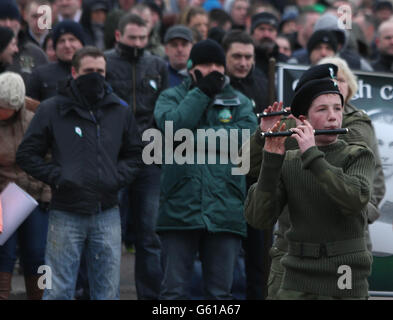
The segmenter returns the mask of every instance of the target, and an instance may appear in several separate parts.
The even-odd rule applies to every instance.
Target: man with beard
[[[269,59],[272,57],[276,59],[276,62],[286,62],[288,58],[284,55],[279,52],[278,45],[276,44],[276,40],[278,32],[278,25],[279,27],[278,19],[272,14],[268,12],[261,12],[252,16],[251,30],[250,31],[255,43],[255,51],[256,67],[260,69],[268,76],[268,69]]]
[[[132,14],[127,14],[120,19],[115,35],[117,42],[116,47],[105,54],[108,60],[107,79],[115,93],[129,104],[134,113],[139,131],[141,136],[145,130],[156,127],[153,115],[156,101],[161,92],[168,87],[167,67],[164,60],[149,53],[145,48],[148,43],[148,29],[144,20],[139,16]],[[162,278],[161,259],[161,245],[155,229],[158,212],[160,189],[160,168],[154,164],[150,165],[143,165],[140,170],[128,193],[130,209],[127,217],[132,218],[131,225],[136,236],[135,245],[136,252],[135,271],[135,279],[138,299],[158,299]],[[146,146],[149,142],[143,142]]]
[[[393,74],[393,18],[387,21],[382,23],[379,27],[376,40],[377,47],[379,52],[379,56],[378,60],[373,63],[372,65],[375,71],[389,72]]]
[[[19,147],[16,157],[17,164],[30,175],[52,187],[52,199],[50,205],[48,236],[46,249],[45,262],[52,270],[52,287],[44,290],[44,300],[74,299],[75,285],[82,252],[85,248],[86,253],[91,299],[118,299],[120,278],[121,244],[121,228],[117,194],[119,189],[132,182],[141,163],[142,143],[132,111],[115,95],[105,81],[106,61],[102,52],[93,47],[85,47],[76,52],[72,61],[72,78],[59,88],[56,96],[46,100],[39,107]],[[51,150],[52,159],[48,163],[44,156]]]

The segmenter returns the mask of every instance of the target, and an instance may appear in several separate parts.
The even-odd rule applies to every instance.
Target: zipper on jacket
[[[134,61],[132,65],[133,79],[133,110],[134,116],[136,113],[136,64]]]
[[[100,142],[100,126],[97,120],[92,111],[93,110],[89,110],[89,112],[96,126],[97,147],[97,161],[98,171],[97,184],[101,183],[100,182],[101,176],[101,159],[99,150],[100,150],[99,146]],[[97,209],[99,214],[102,210],[102,207],[100,199],[96,199],[98,200]]]

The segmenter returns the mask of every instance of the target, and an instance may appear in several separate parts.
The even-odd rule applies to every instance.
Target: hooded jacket
[[[314,28],[314,32],[320,30],[328,30],[333,31],[336,35],[338,41],[342,46],[339,52],[340,57],[346,60],[351,69],[367,71],[373,71],[371,65],[354,50],[349,48],[350,37],[348,31],[339,27],[339,22],[338,18],[334,14],[326,13],[319,18],[315,24]]]
[[[106,86],[106,95],[94,107],[95,113],[84,105],[72,78],[59,87],[59,94],[41,103],[31,124],[17,152],[17,163],[28,173],[51,186],[53,195],[51,205],[53,209],[82,214],[93,214],[110,208],[118,204],[117,192],[120,188],[132,182],[141,163],[141,141],[131,109],[112,93],[110,87]],[[44,161],[44,157],[50,148],[52,155],[52,161],[48,163]]]

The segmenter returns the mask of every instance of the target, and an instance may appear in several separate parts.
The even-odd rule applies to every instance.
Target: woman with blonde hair
[[[341,58],[334,56],[336,57],[327,57],[320,60],[317,64],[321,64],[332,63],[338,67],[337,78],[339,89],[344,98],[344,104],[348,104],[350,100],[354,97],[358,90],[357,79],[356,75],[353,74],[348,65],[346,61]]]

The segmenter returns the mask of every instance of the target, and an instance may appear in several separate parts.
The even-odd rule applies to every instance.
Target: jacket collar
[[[65,81],[59,83],[58,96],[59,98],[58,105],[61,115],[63,116],[70,112],[74,111],[81,117],[85,119],[93,121],[89,111],[87,107],[83,103],[83,101],[78,90],[76,90],[73,84],[74,79],[70,77]],[[120,100],[117,96],[113,94],[113,89],[106,83],[106,93],[103,99],[97,103],[96,109],[100,114],[100,109],[112,106],[113,105],[120,104]]]

